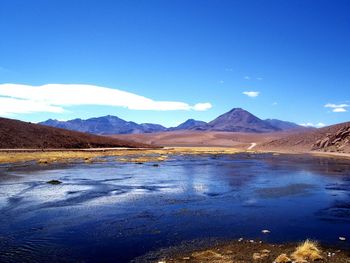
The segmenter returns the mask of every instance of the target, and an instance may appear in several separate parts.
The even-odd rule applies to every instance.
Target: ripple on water
[[[260,197],[265,198],[276,198],[294,195],[300,195],[307,194],[311,191],[310,190],[314,188],[314,186],[310,184],[289,184],[285,186],[272,187],[268,187],[257,189],[256,192]]]
[[[74,253],[69,247],[63,246],[56,242],[52,238],[42,237],[24,238],[18,237],[15,239],[1,240],[1,245],[0,262],[11,262],[15,263],[20,262],[62,262],[62,258],[66,262],[74,262],[74,260],[69,260]]]

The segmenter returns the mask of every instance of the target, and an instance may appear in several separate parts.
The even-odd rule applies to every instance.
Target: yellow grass
[[[322,259],[321,252],[321,251],[318,247],[318,246],[317,242],[306,240],[298,246],[291,256],[294,261],[298,263],[313,261],[320,260]]]
[[[270,253],[270,250],[264,249],[262,250],[260,250],[260,252],[253,253],[253,256],[252,257],[254,261],[260,261],[268,257]]]
[[[153,162],[159,162],[164,161],[168,159],[168,156],[164,155],[158,155],[154,156],[154,155],[147,156],[142,155],[144,156],[130,157],[126,157],[128,158],[123,157],[121,158],[117,158],[117,161],[122,162],[131,162],[136,163]]]
[[[212,155],[221,154],[233,154],[239,152],[237,149],[221,147],[179,147],[175,148],[153,149],[114,149],[102,150],[98,149],[88,150],[79,150],[35,151],[15,152],[11,151],[5,152],[0,152],[0,163],[10,163],[34,161],[43,165],[56,162],[73,162],[79,160],[89,163],[96,161],[102,161],[100,157],[110,157],[117,156],[117,161],[126,162],[157,162],[166,160],[171,155],[195,155],[208,154]]]
[[[288,263],[292,262],[291,259],[287,256],[288,255],[284,253],[280,255],[274,260],[274,263]]]
[[[202,262],[219,263],[233,263],[233,262],[230,256],[226,255],[223,255],[212,250],[205,250],[207,251],[193,252],[191,256],[192,260],[188,262],[197,262],[204,263]]]

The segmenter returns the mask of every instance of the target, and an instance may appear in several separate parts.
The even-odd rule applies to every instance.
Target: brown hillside
[[[346,122],[322,128],[315,130],[297,133],[278,139],[260,145],[256,148],[263,150],[272,150],[293,151],[297,152],[302,151],[308,151],[315,150],[320,151],[339,152],[350,153],[350,122]]]
[[[4,118],[0,118],[0,149],[11,149],[18,148],[16,149],[43,148],[91,148],[124,147],[149,147],[149,145],[130,141],[104,137],[77,132],[35,124]]]

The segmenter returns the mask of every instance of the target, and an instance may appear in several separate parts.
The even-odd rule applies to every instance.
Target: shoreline
[[[346,153],[330,152],[310,151],[293,151],[273,150],[256,150],[255,153],[262,153],[260,154],[269,153],[273,154],[298,155],[310,155],[316,157],[334,158],[345,159],[350,159],[350,153]]]
[[[340,249],[335,246],[326,246],[320,245],[315,241],[311,241],[307,240],[299,243],[295,242],[275,243],[270,243],[259,240],[239,238],[241,239],[228,241],[210,241],[210,245],[206,240],[197,240],[184,242],[178,245],[150,252],[131,261],[135,263],[146,262],[156,262],[160,263],[175,262],[192,262],[199,263],[203,262],[232,263],[254,263],[252,262],[266,263],[277,262],[275,263],[308,262],[341,263],[350,262],[350,257],[345,249]],[[304,250],[304,254],[298,259],[293,258],[295,251],[305,242],[311,244],[308,251]],[[317,258],[315,255],[313,249],[317,249]],[[313,255],[313,259],[308,257],[308,253]],[[281,257],[282,254],[286,256]]]
[[[21,162],[30,162],[32,161],[40,163],[67,162],[72,162],[80,160],[84,160],[86,162],[92,162],[96,159],[106,157],[140,156],[141,157],[177,155],[195,155],[210,154],[214,155],[225,154],[234,154],[245,153],[252,154],[295,155],[306,155],[316,157],[342,159],[350,160],[350,153],[325,152],[311,151],[297,151],[269,150],[252,150],[230,147],[204,147],[174,147],[152,148],[124,148],[120,147],[116,148],[98,148],[76,149],[0,149],[0,164],[13,164]],[[149,161],[156,161],[158,160],[151,157]]]

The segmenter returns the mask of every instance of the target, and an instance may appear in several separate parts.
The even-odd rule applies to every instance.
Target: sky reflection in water
[[[238,154],[229,156],[176,156],[156,167],[152,163],[136,164],[109,162],[90,164],[79,164],[67,167],[42,167],[7,171],[3,167],[0,183],[0,262],[31,261],[35,260],[43,262],[58,261],[74,262],[78,260],[106,262],[112,261],[125,262],[148,251],[178,244],[182,241],[203,238],[231,239],[240,237],[259,238],[274,242],[295,241],[307,238],[314,238],[333,245],[338,245],[338,237],[347,235],[350,224],[350,162],[345,160],[320,159],[303,156],[283,156]],[[53,178],[64,182],[58,186],[45,183]],[[260,234],[262,229],[272,230],[269,235]]]

